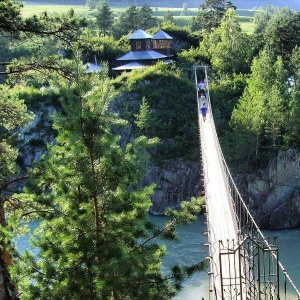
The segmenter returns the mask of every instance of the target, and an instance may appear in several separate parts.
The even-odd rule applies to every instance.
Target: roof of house
[[[139,29],[135,31],[129,38],[130,40],[133,39],[151,39],[152,37],[153,36],[149,34],[141,29]]]
[[[112,69],[115,70],[119,70],[117,71],[124,70],[130,70],[140,68],[146,67],[140,63],[136,62],[131,62],[114,68]]]
[[[117,59],[117,61],[126,61],[135,60],[133,61],[142,60],[154,60],[160,59],[167,58],[167,56],[155,51],[151,50],[146,50],[148,51],[131,51]]]
[[[152,38],[153,39],[158,39],[163,40],[165,39],[169,40],[173,40],[173,38],[165,32],[163,30],[159,30]]]

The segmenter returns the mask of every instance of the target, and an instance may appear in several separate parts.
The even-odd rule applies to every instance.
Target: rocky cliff
[[[236,177],[236,180],[244,199],[260,228],[278,229],[291,228],[295,228],[300,226],[300,155],[295,149],[291,149],[285,152],[280,152],[277,157],[269,162],[269,166],[259,175],[242,175]]]
[[[152,165],[148,167],[146,174],[145,184],[156,183],[156,188],[155,193],[152,198],[153,205],[150,209],[150,213],[157,215],[163,215],[166,208],[170,207],[175,209],[180,207],[180,202],[184,200],[190,200],[191,197],[199,197],[201,188],[200,185],[200,169],[198,163],[186,161],[182,159],[173,159],[165,162],[162,167]]]
[[[188,161],[181,159],[166,160],[158,166],[150,162],[148,164],[145,178],[142,183],[143,185],[156,184],[156,188],[155,193],[152,198],[153,205],[149,212],[156,215],[164,215],[166,208],[179,208],[182,200],[188,200],[192,197],[196,197],[200,195],[200,163]],[[47,143],[55,143],[55,132],[52,128],[52,118],[57,109],[50,105],[46,105],[42,103],[34,111],[35,117],[33,121],[28,127],[23,129],[20,133],[19,142],[19,156],[18,161],[21,173],[26,174],[29,168],[47,152]],[[125,145],[132,138],[131,127],[129,124],[118,134],[122,134],[121,144]],[[23,186],[18,186],[19,191]]]
[[[285,152],[280,152],[277,158],[270,161],[269,166],[259,174],[236,175],[235,178],[242,195],[255,219],[261,228],[279,229],[286,228],[294,228],[300,226],[300,155],[295,149],[291,149]],[[156,183],[156,189],[152,199],[153,204],[149,212],[155,215],[163,215],[167,207],[178,208],[181,201],[200,196],[201,192],[200,182],[200,163],[179,159],[166,160],[163,164],[157,165],[149,162],[145,178],[142,184]],[[20,151],[19,162],[23,173],[37,160],[46,152],[46,145],[50,142],[55,142],[55,133],[52,128],[52,124],[51,117],[56,110],[52,106],[42,105],[35,110],[35,118],[32,124],[27,128],[21,132],[19,146],[20,144]],[[131,134],[130,126],[126,128],[127,141]]]

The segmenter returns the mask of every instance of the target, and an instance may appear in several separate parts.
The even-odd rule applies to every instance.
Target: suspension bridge
[[[199,118],[199,130],[201,149],[201,179],[203,183],[206,203],[207,229],[206,234],[208,238],[206,245],[209,251],[208,257],[210,266],[209,277],[209,299],[216,300],[290,300],[300,299],[299,291],[278,258],[278,245],[276,237],[270,239],[265,237],[257,225],[239,192],[224,158],[219,142],[214,122],[209,91],[208,66],[194,65],[193,72],[197,94],[197,98]],[[200,71],[206,84],[205,91],[205,100],[208,112],[205,120],[200,111],[202,105],[197,85],[198,81],[197,76]]]

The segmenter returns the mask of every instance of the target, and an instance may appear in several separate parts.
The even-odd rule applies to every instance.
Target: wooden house
[[[152,36],[146,32],[141,29],[137,29],[129,38],[131,47],[131,51],[117,59],[118,66],[112,69],[118,71],[131,70],[137,68],[146,67],[154,64],[158,61],[163,61],[170,64],[172,55],[171,54],[171,50],[172,42],[173,38],[163,31],[161,30]]]

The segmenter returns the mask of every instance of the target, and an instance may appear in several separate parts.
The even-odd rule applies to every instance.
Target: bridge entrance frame
[[[296,299],[300,300],[300,293],[292,280],[278,258],[278,242],[276,237],[271,241],[263,235],[252,216],[245,202],[241,196],[233,179],[230,172],[220,147],[214,123],[209,91],[208,70],[210,69],[205,65],[194,65],[192,75],[194,77],[197,96],[198,112],[200,107],[197,83],[197,73],[199,69],[204,73],[206,84],[206,95],[208,107],[210,114],[210,120],[212,124],[219,149],[220,159],[227,183],[231,201],[232,209],[234,213],[238,230],[237,240],[219,240],[219,271],[220,281],[211,279],[211,276],[215,276],[211,262],[210,283],[210,287],[211,295],[213,300],[223,299],[238,300],[265,300]],[[200,138],[201,136],[201,127],[204,123],[200,121],[200,113],[199,115]],[[220,282],[220,287],[215,286],[216,282]],[[281,287],[280,280],[282,280],[282,291]],[[214,257],[210,252],[210,258]],[[226,272],[223,271],[226,264]],[[290,298],[291,292],[293,296]]]
[[[236,245],[234,241],[226,241],[226,243],[219,241],[219,246],[220,250],[219,254],[221,285],[221,299],[280,299],[279,288],[279,279],[278,248],[276,245],[272,245],[270,250],[263,242],[247,237],[245,240],[241,237],[242,242]],[[223,266],[229,266],[230,270],[230,277],[224,277],[222,273]]]

